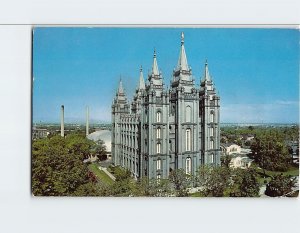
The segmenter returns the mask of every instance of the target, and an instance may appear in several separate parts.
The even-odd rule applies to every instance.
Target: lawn
[[[299,176],[299,168],[294,166],[292,166],[287,170],[289,171],[283,172],[271,171],[267,170],[265,171],[266,175],[266,178],[264,178],[263,169],[260,169],[256,167],[256,172],[258,176],[257,177],[260,184],[261,185],[263,185],[265,179],[268,182],[272,179],[270,178],[278,174],[283,174],[285,176],[289,176],[287,175],[294,176]]]
[[[114,181],[103,171],[102,171],[99,169],[97,164],[93,163],[88,166],[91,172],[92,172],[96,175],[99,180],[104,182],[105,183],[109,185],[113,184]]]

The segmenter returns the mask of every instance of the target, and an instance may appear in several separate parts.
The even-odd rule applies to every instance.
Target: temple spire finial
[[[159,71],[157,63],[156,54],[156,49],[154,48],[153,63],[152,70],[152,74],[153,74],[158,76],[159,75]]]
[[[120,77],[119,86],[118,90],[118,94],[121,94],[122,93],[123,95],[124,91],[122,81],[121,75]]]
[[[181,36],[181,47],[178,61],[177,68],[178,69],[180,70],[189,71],[189,68],[186,55],[184,45],[184,34],[182,31]]]
[[[207,59],[206,58],[205,65],[205,70],[204,77],[204,81],[207,80],[205,81],[210,81],[211,80],[209,72]]]

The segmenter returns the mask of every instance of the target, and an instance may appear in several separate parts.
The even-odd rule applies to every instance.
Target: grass
[[[196,193],[189,194],[189,197],[206,197],[204,195],[199,192],[194,192]]]
[[[257,177],[260,184],[261,185],[263,185],[265,180],[268,182],[272,179],[270,178],[276,175],[283,174],[285,176],[299,176],[299,168],[294,166],[290,166],[292,167],[289,167],[288,171],[284,172],[273,171],[265,170],[266,176],[266,178],[264,178],[263,169],[258,169],[256,166],[256,172],[258,176]]]
[[[93,163],[88,166],[91,172],[92,172],[96,175],[99,180],[104,182],[105,183],[109,185],[112,185],[114,181],[103,171],[102,171],[99,169],[97,164]]]

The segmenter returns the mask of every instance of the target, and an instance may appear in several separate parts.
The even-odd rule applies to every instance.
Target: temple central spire
[[[181,36],[181,48],[179,57],[177,67],[178,71],[179,70],[189,71],[189,68],[186,56],[184,45],[184,34],[182,31]]]
[[[159,75],[159,71],[157,63],[156,55],[156,51],[154,48],[153,63],[152,70],[152,74],[157,75]]]
[[[122,83],[122,79],[120,78],[118,92],[118,94],[124,94],[123,84]]]

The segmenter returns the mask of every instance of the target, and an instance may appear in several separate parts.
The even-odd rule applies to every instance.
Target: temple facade
[[[204,66],[204,72],[199,85],[195,83],[191,68],[188,64],[184,44],[184,36],[182,32],[180,51],[177,67],[173,70],[173,77],[169,88],[166,88],[162,75],[158,67],[156,52],[154,50],[152,69],[148,76],[148,80],[145,85],[142,67],[140,71],[139,82],[132,103],[128,102],[121,79],[112,106],[112,160],[114,165],[123,167],[130,170],[135,178],[146,177],[150,179],[166,179],[173,170],[182,169],[188,174],[194,174],[201,165],[207,164],[220,165],[220,98],[217,94],[214,84],[210,76],[207,61]]]

